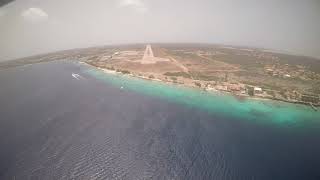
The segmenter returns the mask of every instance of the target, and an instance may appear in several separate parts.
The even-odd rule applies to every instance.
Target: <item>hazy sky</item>
[[[320,0],[314,0],[181,0],[49,0],[17,0],[0,8],[0,61],[20,57],[41,53],[59,50],[100,45],[131,43],[164,42],[195,42],[218,43],[259,47],[281,50],[299,54],[320,57]]]

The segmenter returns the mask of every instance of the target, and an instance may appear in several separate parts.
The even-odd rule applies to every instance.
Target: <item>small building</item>
[[[273,69],[269,68],[267,68],[266,71],[267,74],[272,75],[273,75],[274,71]]]
[[[254,94],[262,94],[263,93],[262,88],[258,87],[254,87]]]
[[[286,78],[290,78],[292,76],[288,74],[285,74],[284,77]]]

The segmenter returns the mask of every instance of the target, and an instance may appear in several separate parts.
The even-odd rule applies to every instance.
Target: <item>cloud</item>
[[[6,12],[5,11],[0,9],[0,17],[5,16]]]
[[[37,22],[44,21],[48,19],[48,14],[46,12],[39,8],[30,8],[26,10],[21,13],[21,16],[25,19],[33,22]]]
[[[7,13],[5,10],[0,8],[0,17],[5,16]]]
[[[148,10],[147,6],[145,4],[142,0],[121,0],[119,6],[120,4],[120,8],[121,7],[131,8],[138,12],[143,13],[147,12]]]

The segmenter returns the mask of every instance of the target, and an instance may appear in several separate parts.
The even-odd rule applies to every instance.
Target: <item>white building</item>
[[[254,87],[254,94],[262,94],[263,93],[262,88],[258,87]]]

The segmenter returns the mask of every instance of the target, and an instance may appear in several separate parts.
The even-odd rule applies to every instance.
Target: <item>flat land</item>
[[[42,55],[0,63],[0,68],[5,68],[34,63],[65,59],[70,60],[82,61],[97,67],[130,74],[151,79],[156,79],[168,82],[183,84],[208,90],[220,90],[229,92],[240,95],[247,95],[282,100],[292,102],[301,102],[319,104],[320,84],[320,60],[315,58],[276,53],[261,49],[220,45],[204,44],[154,44],[150,45],[140,44],[134,45],[110,46],[71,50]]]

